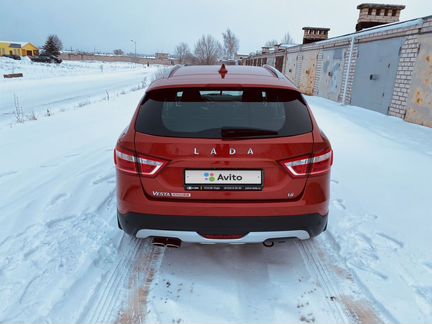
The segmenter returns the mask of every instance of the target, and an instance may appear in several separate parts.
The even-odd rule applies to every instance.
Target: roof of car
[[[150,85],[149,90],[178,87],[202,87],[206,88],[214,86],[221,87],[243,87],[247,86],[252,87],[267,87],[297,89],[293,83],[285,76],[274,68],[269,66],[259,67],[255,66],[217,65],[209,65],[205,66],[176,66],[172,69],[162,78],[155,81]],[[227,73],[221,73],[225,69]]]

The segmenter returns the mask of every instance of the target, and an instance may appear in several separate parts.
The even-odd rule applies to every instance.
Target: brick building
[[[243,59],[243,65],[261,65],[265,62],[276,67],[291,79],[304,94],[322,96],[332,100],[366,108],[385,114],[402,118],[410,122],[432,127],[432,15],[407,21],[382,24],[353,33],[320,41],[283,48],[277,55],[283,58],[283,63],[277,66],[272,58],[277,56],[273,53],[260,52]],[[404,6],[378,5],[359,5],[359,22],[364,21],[361,15],[370,11],[372,15],[387,16],[396,21]],[[384,11],[377,12],[378,8]]]

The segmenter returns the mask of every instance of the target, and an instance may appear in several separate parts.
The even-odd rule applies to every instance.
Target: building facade
[[[283,57],[283,64],[276,65],[273,59],[276,54],[260,52],[243,60],[243,64],[254,65],[270,64],[276,67],[295,83],[304,94],[321,96],[336,101],[366,108],[380,113],[398,117],[410,122],[426,126],[432,127],[432,16],[368,28],[358,32],[321,41],[284,48],[278,55]],[[387,14],[399,13],[400,8],[394,8]],[[373,14],[378,9],[374,3]],[[369,10],[362,5],[361,11]]]
[[[28,56],[35,56],[39,55],[39,51],[38,47],[37,47],[31,43],[27,42],[2,41],[0,41],[0,56],[9,55],[16,55],[21,57]]]

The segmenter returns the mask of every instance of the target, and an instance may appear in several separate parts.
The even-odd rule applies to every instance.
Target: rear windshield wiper
[[[222,128],[221,129],[221,137],[224,138],[236,138],[249,137],[266,136],[270,136],[279,135],[278,131],[264,129],[252,128],[232,128],[224,127]]]

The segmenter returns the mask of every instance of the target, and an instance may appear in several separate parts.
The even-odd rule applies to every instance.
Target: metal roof
[[[10,47],[15,48],[20,48],[28,44],[29,44],[29,42],[25,42],[11,41],[0,41],[0,43],[3,43],[10,44]]]

